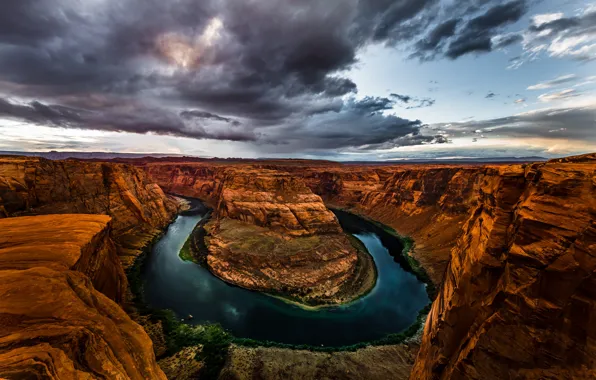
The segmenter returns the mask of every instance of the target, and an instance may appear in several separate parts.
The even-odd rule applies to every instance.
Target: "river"
[[[420,282],[413,274],[405,270],[395,259],[403,247],[397,238],[380,234],[378,227],[363,219],[343,212],[335,212],[344,230],[351,233],[362,241],[373,257],[378,270],[377,284],[369,294],[351,304],[315,310],[307,310],[266,295],[227,284],[211,274],[208,270],[194,263],[183,261],[178,254],[196,224],[204,217],[206,210],[195,203],[196,212],[178,216],[161,239],[154,246],[143,265],[142,274],[145,301],[153,308],[170,309],[182,318],[192,314],[194,318],[187,323],[217,322],[238,337],[266,340],[290,344],[340,346],[378,339],[388,334],[401,332],[414,323],[419,311],[430,303],[424,283]]]

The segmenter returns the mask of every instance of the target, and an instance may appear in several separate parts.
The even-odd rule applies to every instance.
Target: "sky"
[[[4,0],[0,17],[0,150],[23,151],[85,151],[180,154],[213,157],[281,157],[344,160],[391,160],[542,156],[546,158],[596,152],[596,2],[572,0],[331,0],[327,1],[303,0]]]

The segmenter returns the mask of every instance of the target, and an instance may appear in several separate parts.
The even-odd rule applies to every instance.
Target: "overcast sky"
[[[0,150],[37,151],[96,151],[182,154],[227,157],[296,157],[362,160],[420,158],[535,156],[553,157],[596,151],[596,2],[571,0],[326,0],[3,0],[0,15]]]

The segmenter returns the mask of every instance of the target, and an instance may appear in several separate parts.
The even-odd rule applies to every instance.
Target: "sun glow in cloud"
[[[193,39],[183,34],[172,32],[163,34],[157,38],[156,45],[158,52],[167,60],[171,63],[183,69],[188,69],[198,67],[204,59],[205,54],[209,48],[214,45],[221,36],[221,31],[223,28],[223,22],[216,17],[211,19],[201,34],[197,37]]]

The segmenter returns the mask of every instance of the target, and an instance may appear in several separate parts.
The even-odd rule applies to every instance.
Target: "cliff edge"
[[[156,362],[151,341],[143,329],[129,318],[116,302],[123,296],[123,273],[111,235],[111,218],[103,215],[82,215],[78,214],[7,218],[0,220],[0,319],[0,377],[9,379],[36,378],[61,379],[166,379]]]

